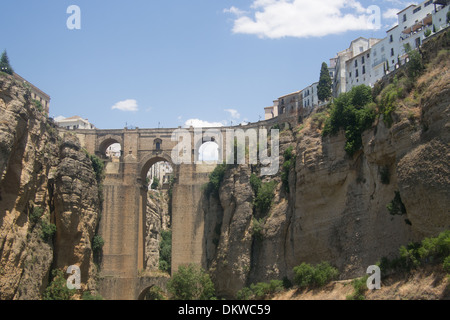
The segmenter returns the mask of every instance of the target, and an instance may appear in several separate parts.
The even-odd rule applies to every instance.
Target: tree
[[[180,266],[178,270],[169,281],[167,285],[170,293],[171,293],[174,300],[209,300],[214,298],[215,293],[214,286],[208,274],[202,269],[192,264],[188,266]]]
[[[330,74],[328,69],[328,65],[324,62],[322,64],[320,75],[320,79],[319,81],[317,91],[318,89],[318,99],[321,101],[325,101],[331,98],[332,91],[331,90],[332,82]]]
[[[151,186],[151,189],[154,190],[158,189],[160,181],[159,180],[157,177],[154,177],[153,182]]]
[[[11,66],[9,60],[6,50],[2,53],[2,55],[0,59],[0,71],[8,74],[13,75],[14,71]]]

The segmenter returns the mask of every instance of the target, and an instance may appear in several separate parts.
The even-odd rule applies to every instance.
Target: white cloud
[[[373,26],[371,16],[372,12],[366,8],[359,2],[355,0],[323,0],[319,1],[303,0],[253,0],[251,7],[253,13],[243,15],[234,19],[233,33],[252,34],[262,38],[271,38],[296,37],[301,38],[318,37],[335,34],[339,34],[347,31],[372,30]]]
[[[223,12],[225,13],[229,13],[233,14],[237,16],[240,16],[247,13],[248,12],[239,9],[233,6],[232,7],[228,9],[224,9]]]
[[[129,100],[126,100],[118,102],[113,106],[112,105],[112,110],[119,110],[127,112],[133,112],[138,111],[138,105],[136,100],[132,99],[127,99]]]
[[[237,110],[233,109],[225,109],[224,111],[228,112],[233,119],[240,119],[241,115],[240,114]]]
[[[401,11],[401,10],[395,8],[391,8],[387,10],[383,13],[383,18],[389,20],[395,19],[398,20],[397,13]]]
[[[217,127],[222,127],[226,125],[226,121],[220,122],[210,122],[198,119],[190,119],[186,121],[184,125],[186,127],[202,128]]]

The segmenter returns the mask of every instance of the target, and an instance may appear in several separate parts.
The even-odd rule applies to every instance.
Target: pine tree
[[[331,90],[332,82],[329,72],[327,64],[323,61],[320,74],[320,79],[319,81],[317,91],[318,89],[318,99],[321,101],[325,101],[331,98],[332,92]]]
[[[14,72],[9,62],[9,59],[6,50],[2,53],[2,55],[0,59],[0,71],[8,74],[13,75]]]

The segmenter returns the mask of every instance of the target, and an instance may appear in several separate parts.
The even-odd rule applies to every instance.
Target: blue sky
[[[359,36],[384,38],[386,30],[396,22],[395,13],[411,3],[403,0],[328,0],[318,1],[296,0],[129,0],[66,1],[62,0],[3,0],[0,14],[0,51],[6,49],[14,70],[51,96],[50,113],[52,117],[77,115],[86,118],[99,128],[122,128],[128,125],[144,128],[166,127],[171,128],[185,125],[190,119],[192,124],[236,124],[244,121],[255,122],[264,117],[264,109],[280,96],[299,90],[318,80],[322,62],[327,62]],[[68,30],[66,23],[70,16],[66,10],[71,5],[77,5],[81,11],[81,30]],[[367,8],[373,4],[380,8],[381,26],[377,30],[367,28]]]

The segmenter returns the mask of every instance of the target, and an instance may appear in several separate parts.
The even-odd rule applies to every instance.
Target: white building
[[[360,84],[360,75],[366,75],[368,71],[366,59],[370,58],[370,49],[377,43],[381,41],[381,39],[376,39],[372,38],[368,39],[360,37],[351,42],[349,48],[339,52],[334,60],[335,60],[335,75],[333,83],[333,94],[336,98],[341,93],[349,91],[353,85]],[[368,53],[369,57],[366,57]]]
[[[449,0],[427,0],[417,5],[411,5],[404,9],[398,12],[398,24],[387,31],[387,36],[383,39],[369,39],[359,38],[353,41],[348,49],[339,52],[336,58],[336,76],[334,80],[333,91],[336,98],[340,93],[350,91],[352,87],[363,84],[372,86],[386,74],[396,69],[405,63],[407,57],[406,48],[415,49],[419,48],[426,37],[428,33],[437,32],[448,26],[446,19]]]
[[[84,119],[78,116],[73,116],[75,117],[65,118],[59,118],[61,119],[56,118],[55,121],[58,126],[64,128],[68,130],[73,130],[82,129],[86,130],[91,129],[95,129],[95,126],[88,121],[88,119]]]
[[[267,120],[278,117],[278,100],[275,100],[273,103],[273,105],[268,107],[264,108],[265,112],[265,120]]]
[[[316,82],[302,90],[303,98],[303,108],[305,109],[305,113],[308,114],[319,104],[318,93],[317,86],[318,88],[318,82]]]

